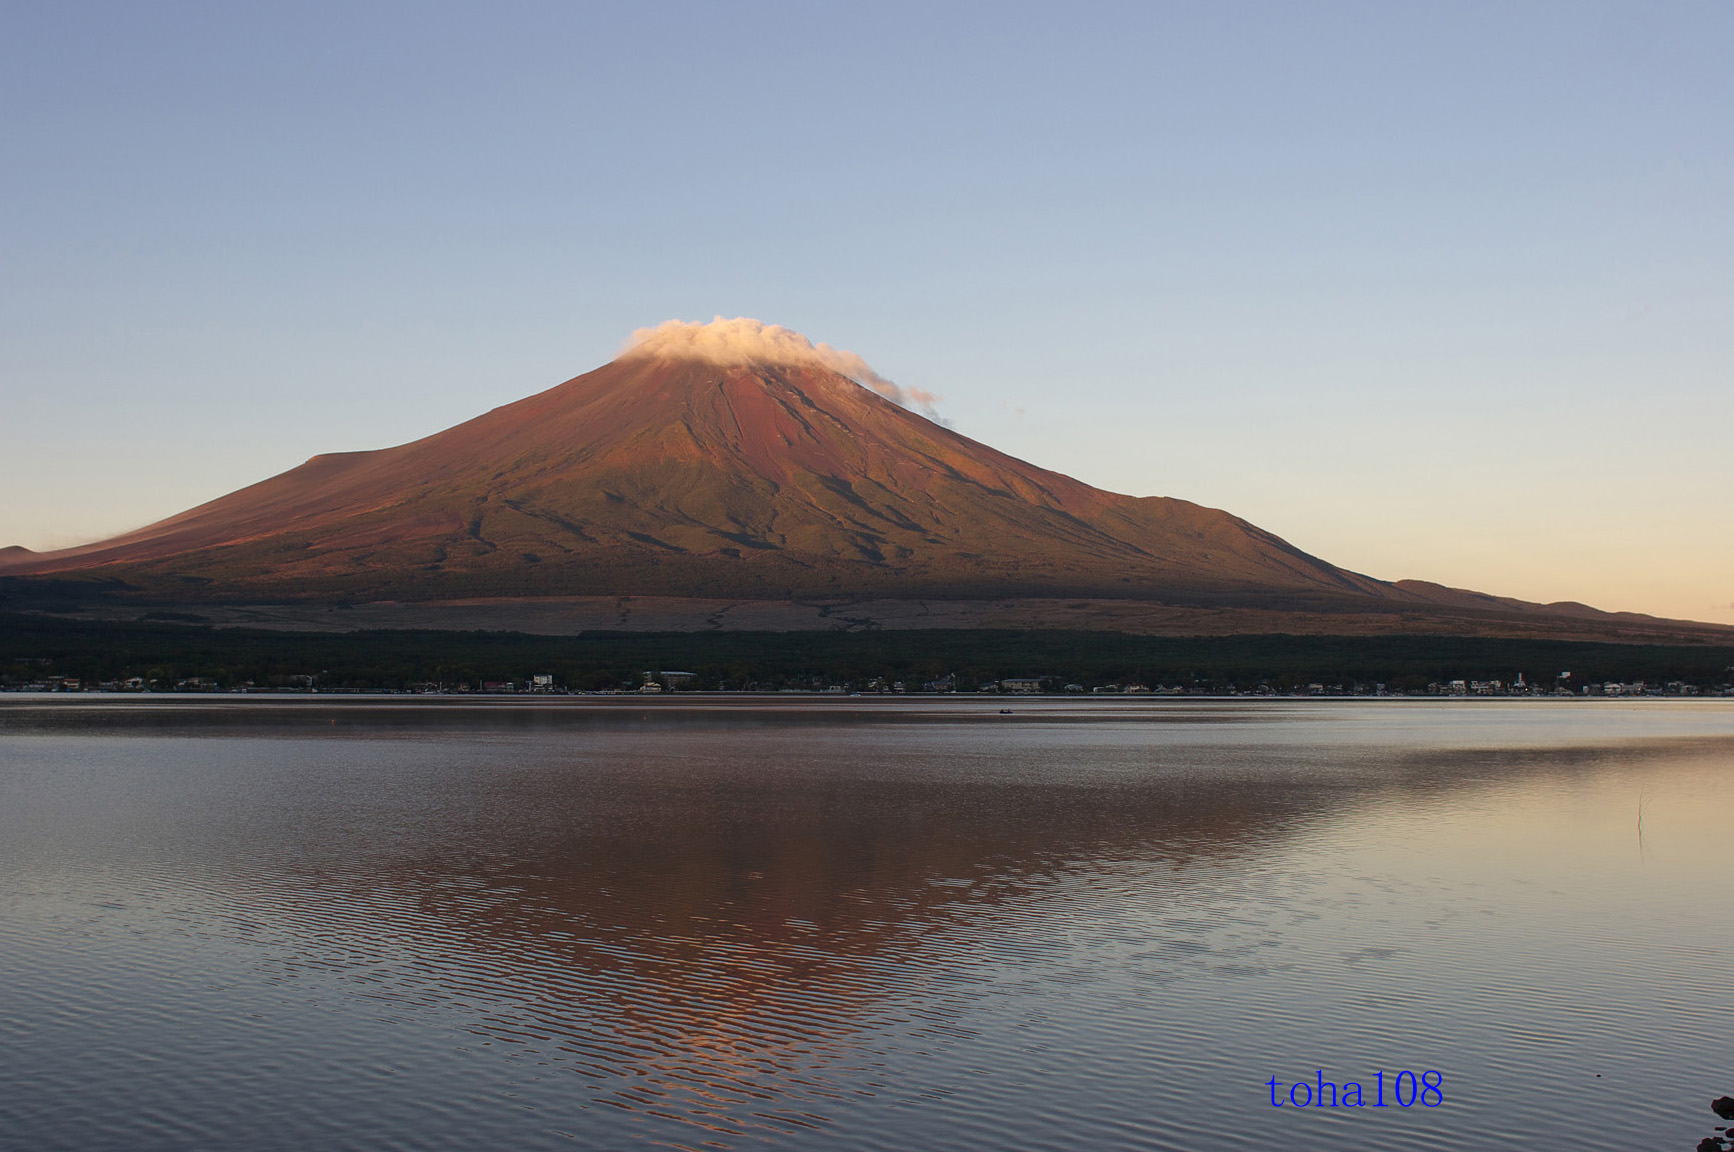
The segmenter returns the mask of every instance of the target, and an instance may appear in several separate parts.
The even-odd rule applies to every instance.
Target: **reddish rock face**
[[[1411,599],[1399,588],[1340,570],[1225,512],[1181,501],[1112,494],[1013,458],[916,415],[818,365],[736,364],[631,356],[423,440],[378,451],[317,456],[300,467],[125,536],[59,553],[0,553],[0,571],[10,574],[100,572],[151,585],[167,582],[224,597],[357,595],[414,598],[468,595],[647,594],[742,597],[1087,594],[1126,597],[1190,595]]]

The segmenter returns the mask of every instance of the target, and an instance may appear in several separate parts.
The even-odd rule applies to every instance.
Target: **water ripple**
[[[1593,1092],[1606,1102],[1575,1147],[1689,1146],[1704,1126],[1689,1106],[1718,1093],[1734,935],[1714,914],[1734,891],[1720,851],[1734,746],[1695,730],[1670,743],[1646,714],[1628,738],[1561,739],[1554,716],[1518,740],[1510,711],[1493,721],[1500,739],[1420,739],[1401,715],[1382,744],[1365,721],[1199,719],[1197,711],[1156,724],[1069,719],[1005,728],[917,723],[632,727],[391,726],[335,736],[215,730],[0,732],[0,948],[8,989],[0,1008],[0,1143],[35,1148],[333,1147],[1016,1148],[1215,1149],[1273,1140],[1298,1149],[1470,1149],[1554,1141],[1558,1101]],[[1375,1113],[1270,1108],[1265,1081],[1313,1074],[1346,1079],[1406,1068],[1446,1071],[1449,1106]],[[1630,799],[1646,794],[1645,854],[1628,851]]]

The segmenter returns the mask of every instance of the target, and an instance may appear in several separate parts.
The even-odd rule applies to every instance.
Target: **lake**
[[[1026,1149],[1691,1149],[1719,1123],[1706,1106],[1734,1084],[1734,701],[1283,701],[701,698],[512,700],[0,696],[0,1147],[27,1149],[339,1148]]]

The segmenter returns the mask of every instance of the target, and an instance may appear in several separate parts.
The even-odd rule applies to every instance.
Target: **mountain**
[[[1109,594],[1279,592],[1381,595],[1383,585],[1336,568],[1225,512],[1178,500],[1115,495],[998,452],[895,403],[822,361],[739,341],[738,356],[709,346],[664,348],[654,342],[592,372],[419,441],[383,450],[316,456],[300,467],[127,535],[77,548],[0,560],[6,573],[117,572],[131,578],[208,581],[236,594],[448,595],[485,593],[643,593],[764,597],[902,593],[940,596],[1014,591]]]
[[[269,601],[437,601],[479,597],[652,596],[743,600],[1086,597],[1282,611],[1467,610],[1517,614],[1537,607],[1433,586],[1389,584],[1338,568],[1229,513],[1174,499],[1113,494],[1004,454],[909,409],[924,401],[875,375],[861,360],[771,325],[720,319],[709,325],[665,325],[601,368],[421,440],[382,450],[316,456],[297,468],[146,527],[99,543],[48,553],[0,551],[0,575],[104,578],[158,599],[245,603]]]

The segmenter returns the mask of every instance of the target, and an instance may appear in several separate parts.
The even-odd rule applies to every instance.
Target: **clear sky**
[[[1383,578],[1420,577],[1507,595],[1734,623],[1734,2],[1000,3],[101,3],[0,1],[0,544],[57,547],[135,527],[326,452],[402,443],[601,364],[638,328],[674,317],[752,316],[859,353],[889,379],[941,395],[940,411],[963,433],[1110,490],[1182,497],[1233,511],[1332,561]]]

